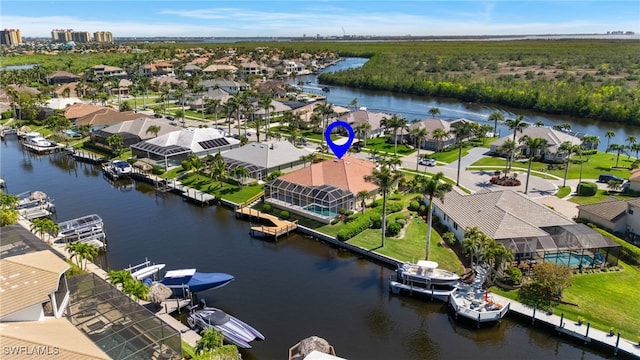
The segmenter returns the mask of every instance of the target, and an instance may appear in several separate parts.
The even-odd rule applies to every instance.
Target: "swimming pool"
[[[580,266],[581,263],[583,267],[584,266],[590,266],[594,264],[594,258],[589,255],[582,255],[573,253],[565,252],[557,253],[545,254],[544,259],[546,262],[550,262],[567,266]]]
[[[333,212],[332,212],[327,208],[316,204],[312,204],[305,207],[303,209],[313,213],[321,216],[330,217],[334,217],[338,215],[337,213]]]

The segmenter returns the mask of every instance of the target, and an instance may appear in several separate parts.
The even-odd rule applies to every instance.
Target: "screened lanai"
[[[113,359],[182,359],[182,349],[180,333],[110,284],[92,273],[88,273],[68,278],[68,286],[70,293],[69,306],[67,316],[72,324],[81,331]]]
[[[248,173],[247,178],[258,180],[263,180],[267,175],[267,169],[264,167],[237,160],[229,159],[225,159],[229,173],[234,173],[235,169],[243,167],[247,170]]]
[[[353,209],[355,200],[355,196],[350,191],[329,185],[309,186],[294,183],[281,179],[277,179],[265,185],[265,201],[270,202],[281,207],[285,207],[294,211],[324,222],[327,222],[338,215],[340,209]]]
[[[155,161],[160,166],[166,168],[173,166],[177,166],[193,152],[190,149],[176,145],[161,146],[149,142],[143,141],[131,146],[132,154],[134,157],[141,158],[147,158]]]

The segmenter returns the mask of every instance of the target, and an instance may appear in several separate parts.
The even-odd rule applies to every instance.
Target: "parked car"
[[[171,116],[166,116],[167,119],[171,121],[175,121],[175,117]]]
[[[436,162],[434,159],[426,158],[422,158],[424,159],[420,159],[419,162],[420,165],[429,166],[436,166]]]
[[[161,118],[164,116],[161,114],[157,114],[157,113],[153,115],[155,118]]]
[[[601,174],[598,179],[598,182],[604,183],[608,183],[612,180],[622,182],[620,183],[624,182],[624,179],[614,175],[610,174]]]

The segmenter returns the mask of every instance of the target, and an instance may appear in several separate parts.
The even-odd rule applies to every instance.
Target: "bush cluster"
[[[265,213],[269,213],[272,212],[273,208],[271,204],[264,204],[261,211]]]
[[[345,241],[355,236],[365,230],[371,225],[371,221],[370,217],[366,216],[362,216],[347,224],[338,232],[336,237],[340,241]]]
[[[283,211],[280,211],[279,216],[280,218],[285,219],[285,220],[290,218],[290,214],[289,211],[285,210],[281,210]]]
[[[386,231],[386,235],[389,236],[395,236],[400,232],[403,227],[403,225],[397,221],[396,222],[392,222],[387,225]]]
[[[578,195],[581,196],[592,196],[596,195],[598,188],[596,183],[588,182],[581,182],[578,187]]]
[[[408,210],[413,211],[418,211],[420,208],[420,203],[417,201],[410,201],[408,208]]]

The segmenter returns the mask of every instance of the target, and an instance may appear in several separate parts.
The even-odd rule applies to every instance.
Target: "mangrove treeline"
[[[455,98],[463,101],[496,104],[523,109],[530,109],[551,114],[561,114],[612,122],[640,125],[640,42],[617,40],[548,40],[541,41],[432,42],[389,44],[353,44],[351,49],[342,51],[342,55],[358,55],[358,51],[369,56],[370,60],[361,68],[322,74],[318,78],[324,84],[341,85],[372,90],[386,90],[395,92],[428,96]]]

